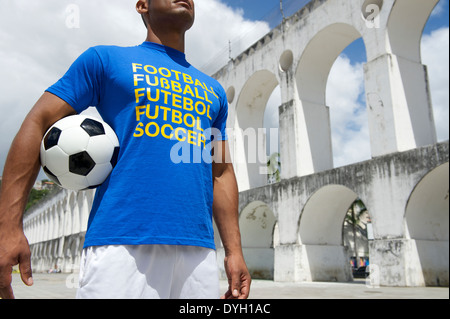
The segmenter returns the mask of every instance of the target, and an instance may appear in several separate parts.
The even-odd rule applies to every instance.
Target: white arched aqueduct
[[[24,218],[24,229],[31,248],[31,255],[32,269],[35,271],[47,271],[51,269],[58,269],[64,272],[72,272],[78,270],[84,238],[86,231],[88,218],[92,205],[95,192],[92,190],[80,192],[61,190],[48,199],[27,211]]]
[[[378,267],[380,284],[409,286],[424,285],[448,285],[448,180],[443,173],[448,167],[448,144],[437,144],[426,66],[421,61],[420,44],[424,27],[438,0],[333,0],[323,1],[315,0],[288,19],[215,74],[227,91],[230,105],[229,120],[231,148],[241,196],[241,229],[247,258],[256,275],[271,272],[276,281],[351,280],[348,257],[342,242],[342,226],[347,210],[355,199],[360,198],[369,208],[375,239],[370,244],[370,263]],[[336,59],[347,46],[361,37],[364,42],[368,61],[364,66],[365,89],[372,160],[342,168],[334,168],[333,161],[329,107],[326,100],[326,90],[329,73]],[[265,136],[261,131],[266,105],[273,91],[278,85],[281,91],[281,104],[279,108],[279,145],[282,183],[267,186]],[[272,232],[257,227],[262,218],[253,219],[255,210],[266,217]],[[428,149],[431,144],[444,153],[435,158],[435,148]],[[247,233],[259,239],[257,245],[253,240],[247,241]],[[408,153],[413,159],[399,155]],[[305,179],[310,183],[301,187]],[[432,153],[423,155],[424,149]],[[261,238],[263,233],[270,238]]]
[[[244,252],[249,268],[256,278],[270,278],[276,281],[352,281],[347,252],[342,239],[342,227],[347,209],[359,197],[368,208],[373,226],[373,238],[370,242],[370,263],[377,272],[371,275],[381,286],[418,286],[433,285],[448,286],[449,251],[448,142],[437,143],[426,67],[421,62],[420,45],[423,29],[438,0],[314,0],[261,39],[214,75],[226,90],[230,106],[228,122],[231,152],[240,190],[240,222]],[[365,89],[372,160],[337,168],[333,164],[329,108],[326,99],[326,87],[330,70],[339,54],[350,44],[361,37],[366,48],[367,62],[364,66]],[[73,193],[62,191],[40,207],[33,208],[25,215],[24,226],[33,251],[33,266],[44,269],[56,263],[67,270],[77,261],[93,193]],[[279,147],[281,166],[281,182],[267,185],[266,144],[263,128],[264,111],[270,96],[278,85],[281,92],[281,104],[279,108]],[[219,266],[223,267],[223,251],[220,240],[216,238]]]
[[[265,108],[273,90],[279,85],[281,90],[280,125],[280,150],[283,164],[282,177],[287,178],[311,174],[333,168],[329,111],[326,101],[326,85],[331,68],[342,51],[356,39],[362,38],[366,48],[367,62],[364,67],[372,156],[376,157],[436,143],[436,135],[427,79],[426,67],[421,63],[420,44],[423,29],[431,12],[439,0],[372,0],[357,0],[351,1],[334,0],[330,1],[313,1],[264,37],[214,75],[229,93],[230,113],[228,124],[235,136],[233,148],[240,188],[244,190],[265,185],[267,181],[259,175],[261,163],[247,160],[255,158],[256,148],[247,149],[241,135],[249,128],[262,128]],[[379,11],[373,23],[363,19],[363,13],[374,5]],[[259,143],[264,148],[266,143]]]

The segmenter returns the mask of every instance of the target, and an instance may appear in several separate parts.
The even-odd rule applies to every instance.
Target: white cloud
[[[333,155],[334,159],[334,166],[337,167],[366,160],[371,158],[370,143],[367,114],[365,105],[359,102],[359,97],[364,91],[364,87],[363,68],[362,64],[352,65],[350,60],[345,55],[341,55],[337,59],[331,70],[328,81],[327,88],[327,104],[330,108],[330,117],[332,132]]]
[[[428,35],[424,35],[422,41],[422,58],[423,62],[428,68],[428,73],[435,120],[438,141],[449,140],[449,54],[449,28],[445,27],[437,30]]]
[[[135,0],[13,0],[0,1],[0,176],[1,174],[9,147],[25,116],[45,89],[59,79],[75,59],[89,47],[96,45],[110,45],[131,46],[139,44],[145,40],[146,31],[140,18],[135,10]],[[267,24],[245,20],[242,12],[235,11],[216,0],[197,1],[197,20],[193,29],[188,32],[186,53],[190,62],[199,67],[209,61],[225,48],[228,58],[228,40],[243,32],[249,34],[240,46],[246,47],[269,30]],[[69,5],[75,5],[79,12],[79,28],[68,28],[74,26],[73,11],[66,11]],[[215,63],[226,63],[219,60]]]
[[[232,57],[236,57],[238,55],[261,37],[271,31],[267,23],[259,21],[250,21],[243,19],[243,10],[235,10],[216,0],[212,1],[196,1],[196,23],[192,29],[187,33],[187,46],[186,51],[191,63],[203,69],[208,73],[216,71],[227,63],[229,59],[229,41],[231,41]]]

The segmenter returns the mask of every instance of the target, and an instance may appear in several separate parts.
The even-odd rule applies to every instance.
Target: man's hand
[[[12,278],[12,267],[18,264],[22,280],[27,286],[31,286],[33,283],[30,256],[30,250],[28,242],[22,230],[23,229],[8,229],[0,228],[0,298],[5,299],[13,299],[14,297],[13,291],[11,286]]]
[[[227,292],[220,299],[246,299],[249,297],[251,281],[251,278],[242,255],[238,255],[236,256],[232,256],[226,257],[224,263],[225,269],[228,279],[229,286]]]
[[[239,201],[238,188],[233,166],[230,160],[229,147],[227,141],[217,141],[214,146],[213,176],[214,182],[214,189],[213,212],[215,221],[220,234],[225,253],[225,260],[224,264],[229,284],[228,290],[221,299],[247,299],[250,291],[251,279],[242,253],[241,236],[239,228],[239,224],[238,201]]]
[[[60,119],[64,117],[75,113],[74,109],[63,100],[49,93],[45,92],[28,114],[12,144],[5,164],[0,192],[0,298],[14,298],[11,286],[12,276],[12,267],[19,264],[22,280],[28,286],[32,285],[30,255],[30,250],[28,242],[23,232],[23,213],[25,209],[29,193],[38,175],[40,167],[39,154],[42,137],[50,126]]]

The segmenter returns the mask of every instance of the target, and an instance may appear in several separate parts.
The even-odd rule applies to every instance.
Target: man
[[[76,60],[64,77],[46,91],[29,113],[12,144],[5,166],[0,201],[0,298],[14,298],[11,283],[12,266],[19,264],[22,281],[27,285],[33,285],[29,246],[22,227],[22,216],[29,191],[39,171],[39,147],[42,136],[53,123],[66,116],[78,113],[90,106],[96,106],[103,119],[111,125],[118,136],[121,146],[118,162],[110,177],[97,191],[88,225],[81,264],[79,298],[214,298],[219,297],[212,225],[213,214],[225,249],[225,268],[229,281],[229,287],[223,298],[248,298],[251,280],[243,257],[238,222],[238,192],[233,167],[226,159],[228,152],[225,129],[227,106],[225,93],[218,83],[192,67],[185,59],[185,33],[194,24],[194,0],[138,0],[136,8],[147,26],[147,40],[139,46],[127,48],[99,46],[89,49]],[[206,155],[212,144],[214,155],[213,163]]]

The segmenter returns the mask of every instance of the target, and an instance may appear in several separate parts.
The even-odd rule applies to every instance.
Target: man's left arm
[[[239,227],[238,198],[238,188],[233,166],[229,158],[229,150],[227,141],[219,141],[215,143],[214,151],[213,172],[214,195],[213,206],[214,218],[221,237],[222,243],[225,250],[225,259],[224,264],[229,284],[228,290],[222,298],[229,299],[237,298],[242,299],[247,299],[250,291],[251,278],[249,273],[243,256],[240,231]]]

